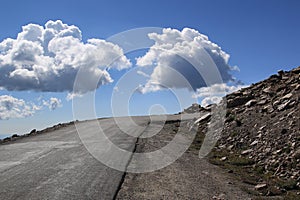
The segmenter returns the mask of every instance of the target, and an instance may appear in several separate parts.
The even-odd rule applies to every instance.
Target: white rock
[[[220,161],[224,161],[227,160],[227,157],[224,157],[220,158]]]
[[[260,190],[266,188],[267,186],[267,184],[265,183],[260,183],[262,184],[257,184],[255,187],[256,190]]]
[[[250,144],[250,146],[254,146],[254,145],[258,144],[258,141],[256,140],[254,141]]]
[[[271,87],[267,87],[269,88],[265,88],[263,91],[263,92],[268,93],[272,92],[271,91]]]
[[[255,100],[252,100],[248,101],[245,105],[245,106],[250,107],[254,105],[254,103],[255,105],[257,101]]]
[[[194,124],[200,123],[201,121],[206,120],[210,117],[212,116],[210,115],[212,114],[208,113],[206,114],[195,121]]]
[[[283,100],[288,99],[289,99],[294,95],[291,93],[288,94],[282,97]]]
[[[283,104],[279,105],[277,109],[280,111],[284,110],[289,104],[291,102],[289,101]]]
[[[245,150],[241,152],[241,156],[242,155],[248,154],[254,151],[251,149],[247,149],[249,150]]]

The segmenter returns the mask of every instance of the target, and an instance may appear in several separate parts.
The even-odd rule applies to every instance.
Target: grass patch
[[[189,150],[192,151],[199,151],[204,140],[205,136],[205,134],[199,131],[198,131],[196,135],[192,144],[190,145]]]
[[[254,199],[265,199],[264,196],[281,196],[285,199],[300,199],[300,196],[296,194],[299,192],[299,188],[297,188],[297,182],[291,179],[285,180],[275,176],[271,173],[266,173],[263,166],[257,166],[253,160],[243,156],[240,156],[240,154],[231,153],[225,149],[215,149],[209,154],[208,159],[211,163],[219,166],[224,169],[231,172],[238,180],[249,185],[252,185],[252,187],[243,187],[242,189],[251,195],[255,197]],[[259,191],[254,190],[254,186],[262,182],[266,183],[267,187]],[[226,159],[222,161],[220,159],[226,156]]]
[[[236,120],[236,115],[232,114],[228,114],[227,112],[226,117],[226,122],[231,122],[235,120]]]
[[[228,163],[232,165],[239,166],[246,166],[253,165],[255,162],[253,160],[243,157],[232,156],[229,160],[229,162]]]
[[[233,152],[225,148],[214,148],[207,157],[210,163],[217,165],[224,169],[234,177],[239,180],[241,189],[242,189],[251,195],[255,199],[265,199],[269,197],[269,196],[278,197],[285,199],[300,199],[299,190],[297,186],[297,182],[291,179],[287,180],[274,175],[274,172],[278,166],[273,165],[268,167],[269,172],[265,170],[265,166],[263,164],[259,165],[252,159],[251,159],[246,156],[241,156],[239,152]],[[206,124],[200,124],[196,135],[193,142],[190,147],[188,151],[194,152],[198,152],[205,138],[206,128],[207,128]],[[233,150],[239,149],[240,151],[249,148],[248,144],[241,142],[237,142]],[[227,113],[227,120],[235,122],[239,125],[238,122],[242,123],[236,116],[230,113]],[[266,183],[267,186],[258,190],[255,189],[256,184],[257,185],[261,183]],[[231,137],[236,137],[239,133],[233,130],[229,135]],[[290,152],[291,148],[290,146],[286,146],[282,151],[286,153]],[[291,162],[292,167],[296,167],[297,162]]]
[[[207,131],[207,126],[206,122],[201,122],[199,126],[198,125],[198,129],[194,139],[192,143],[189,148],[189,151],[199,151],[204,140],[206,135],[205,134]]]

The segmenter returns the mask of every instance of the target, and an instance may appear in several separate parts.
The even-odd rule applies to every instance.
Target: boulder
[[[289,93],[287,94],[281,98],[284,100],[289,99],[294,95],[291,93]]]
[[[245,106],[250,107],[256,104],[257,102],[257,101],[253,99],[249,101],[245,104]]]
[[[267,184],[265,183],[259,183],[261,184],[257,184],[255,187],[255,190],[261,190],[266,188],[267,186]]]
[[[242,150],[241,155],[245,155],[250,153],[253,152],[253,149],[248,149],[243,151]]]
[[[37,132],[36,129],[34,129],[29,133],[32,134],[33,134]]]
[[[233,99],[230,99],[227,103],[227,107],[229,108],[236,107],[242,105],[243,105],[253,98],[252,96],[248,96],[244,97],[237,97]]]

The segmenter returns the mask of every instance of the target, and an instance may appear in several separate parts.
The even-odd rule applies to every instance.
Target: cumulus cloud
[[[95,89],[94,82],[99,79],[97,87],[109,83],[113,81],[108,71],[111,67],[120,70],[130,67],[131,63],[123,54],[123,50],[118,46],[104,40],[98,39],[89,39],[85,44],[82,40],[82,35],[80,29],[73,25],[68,25],[59,20],[55,21],[49,21],[43,26],[35,24],[29,24],[22,27],[22,31],[18,35],[16,39],[8,38],[4,40],[0,43],[0,87],[10,91],[15,90],[19,91],[28,90],[52,92],[61,92],[66,91],[72,93],[74,81],[79,68],[87,80],[81,85],[75,93],[84,93]]]
[[[235,79],[231,74],[231,70],[239,70],[236,66],[231,67],[228,62],[230,56],[225,52],[216,44],[210,41],[208,37],[193,29],[185,28],[181,31],[175,29],[165,28],[161,34],[157,33],[149,33],[149,38],[155,41],[155,43],[144,56],[137,58],[137,65],[141,67],[154,66],[154,70],[150,77],[148,82],[139,90],[144,93],[147,92],[160,90],[164,88],[188,88],[195,91],[198,88],[204,87],[215,84],[219,84],[223,82],[228,82],[235,81]],[[214,70],[218,73],[219,77],[214,76],[215,74]]]
[[[201,106],[205,107],[212,104],[218,104],[222,99],[222,97],[216,96],[212,96],[210,97],[206,97],[202,100],[200,104],[201,104]]]
[[[113,89],[114,92],[119,92],[119,87],[117,86],[116,85]]]
[[[24,118],[32,116],[38,111],[39,111],[43,110],[46,106],[50,110],[52,111],[62,106],[61,100],[57,98],[52,97],[48,100],[42,100],[42,96],[38,99],[38,103],[30,102],[26,102],[25,100],[16,98],[12,96],[8,95],[0,95],[0,120],[6,120],[16,118]]]
[[[43,100],[43,105],[49,108],[49,110],[53,110],[52,111],[57,109],[58,107],[62,107],[62,105],[61,100],[53,97],[51,97],[50,100],[46,101],[47,100]]]
[[[41,109],[41,107],[36,105],[32,103],[27,103],[22,99],[18,99],[8,95],[4,95],[0,96],[0,120],[5,120],[13,118],[22,118],[32,116],[36,111]]]
[[[137,73],[138,74],[147,78],[150,78],[150,76],[144,72],[140,70],[138,70]]]
[[[212,85],[213,86],[198,88],[193,97],[196,98],[202,98],[201,104],[202,106],[206,106],[210,104],[219,103],[222,99],[222,97],[228,94],[236,91],[244,87],[247,87],[244,85],[230,86],[224,83],[220,84],[216,84]]]
[[[83,96],[83,93],[81,93],[71,92],[70,94],[69,92],[66,98],[67,101],[70,101],[74,99],[75,98],[79,98]]]
[[[220,84],[215,84],[209,87],[204,87],[197,89],[197,90],[194,96],[195,97],[199,98],[200,97],[205,97],[214,95],[215,96],[225,96],[225,95],[236,91],[247,86],[242,85],[234,86],[235,85],[230,86],[224,83]]]

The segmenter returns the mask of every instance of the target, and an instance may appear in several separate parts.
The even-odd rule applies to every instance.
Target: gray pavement
[[[97,122],[99,122],[105,133],[110,140],[119,147],[131,153],[134,149],[137,138],[149,125],[149,117],[133,117],[135,125],[129,121],[129,118],[118,118],[119,125],[116,124],[114,119],[106,119],[82,122],[77,124],[77,129],[84,133],[79,136],[74,125],[70,125],[57,130],[28,137],[23,138],[7,144],[0,145],[0,200],[13,199],[113,199],[120,186],[124,173],[106,166],[93,157],[87,150],[80,139],[80,137],[85,137],[85,140],[101,148],[101,141],[97,141],[97,135],[99,131]],[[129,154],[118,161],[121,169],[125,169],[132,156]],[[175,120],[180,116],[169,116],[170,119]],[[124,131],[128,132],[135,137],[130,136],[124,133]],[[184,118],[192,118],[195,117],[191,115]],[[161,121],[161,116],[156,118]],[[155,120],[155,116],[152,120]]]
[[[25,138],[16,141],[8,144],[0,145],[0,199],[77,199],[112,199],[117,191],[121,180],[124,173],[110,168],[101,163],[89,154],[79,138],[74,124],[55,131]],[[136,138],[128,136],[118,129],[113,119],[98,120],[110,139],[117,145],[127,150],[132,151],[135,144]],[[97,133],[99,127],[91,126],[92,121],[79,123],[79,128],[85,131],[87,136]],[[146,126],[148,119],[144,117],[135,121],[142,126]],[[125,167],[129,159],[121,161]]]

